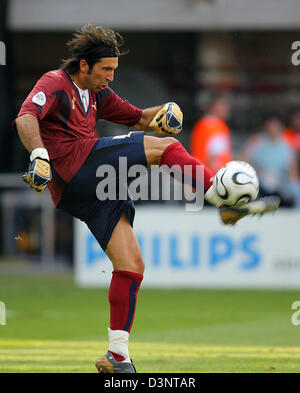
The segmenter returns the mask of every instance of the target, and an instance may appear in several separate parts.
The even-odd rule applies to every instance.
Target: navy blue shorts
[[[113,231],[123,212],[132,226],[133,226],[135,211],[134,204],[128,193],[128,188],[127,184],[125,185],[127,194],[127,200],[99,200],[96,195],[96,190],[97,186],[102,179],[101,177],[96,177],[97,168],[101,165],[107,164],[115,167],[118,184],[119,162],[119,157],[127,157],[127,167],[137,164],[147,166],[147,163],[144,148],[144,132],[132,132],[127,135],[115,137],[103,137],[98,140],[84,164],[71,181],[66,187],[61,201],[57,207],[63,210],[85,222],[99,243],[103,250],[105,250],[109,241]]]

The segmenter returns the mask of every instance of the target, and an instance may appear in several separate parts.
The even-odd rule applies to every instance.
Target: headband
[[[83,59],[88,60],[97,60],[102,58],[111,57],[119,57],[120,55],[120,51],[118,47],[116,46],[111,46],[104,44],[100,45],[102,46],[98,46],[91,48],[87,48],[87,50],[82,52],[82,53],[77,55],[75,51],[74,56],[77,60]]]

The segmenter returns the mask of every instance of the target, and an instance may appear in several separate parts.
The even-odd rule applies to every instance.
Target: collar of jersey
[[[74,81],[72,81],[76,88],[77,88],[81,103],[84,110],[85,114],[87,114],[90,106],[90,96],[89,99],[89,104],[87,108],[87,111],[85,111],[85,107],[83,102],[82,97],[83,94],[88,94],[89,96],[89,89],[84,89],[84,90],[80,88],[79,87]]]
[[[82,108],[85,115],[86,117],[88,113],[91,105],[90,106],[91,100],[91,96],[89,90],[90,89],[85,89],[88,90],[89,98],[89,105],[87,110],[86,112],[80,95],[80,94],[78,86],[74,83],[70,76],[67,72],[63,70],[67,76],[69,80],[76,89],[80,104]]]

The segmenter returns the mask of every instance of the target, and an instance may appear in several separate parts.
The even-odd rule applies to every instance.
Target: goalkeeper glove
[[[30,162],[28,171],[24,174],[22,178],[24,182],[25,182],[32,188],[36,191],[40,193],[44,191],[52,177],[51,172],[49,157],[47,150],[43,148],[37,148],[32,151],[30,158]]]
[[[182,112],[177,104],[172,102],[168,102],[170,103],[166,103],[162,109],[158,111],[152,120],[149,125],[155,130],[155,134],[159,136],[168,135],[175,135],[181,132],[183,120],[183,116]]]

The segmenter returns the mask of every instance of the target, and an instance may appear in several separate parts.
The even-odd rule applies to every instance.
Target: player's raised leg
[[[144,145],[148,168],[152,165],[162,165],[164,164],[170,167],[176,165],[180,166],[182,171],[184,171],[184,166],[188,165],[192,166],[192,185],[195,186],[198,182],[196,169],[197,165],[202,165],[204,168],[204,175],[203,184],[201,184],[204,194],[205,199],[211,204],[217,207],[223,207],[219,212],[220,213],[221,221],[226,225],[233,225],[242,218],[247,215],[263,214],[277,210],[280,203],[280,199],[274,196],[257,200],[241,206],[228,207],[224,207],[224,199],[219,197],[212,185],[212,181],[214,176],[211,170],[208,168],[197,159],[191,156],[182,145],[182,144],[172,137],[161,138],[146,136],[144,138]]]
[[[134,373],[135,369],[130,359],[128,347],[130,333],[134,318],[138,291],[143,278],[144,268],[144,264],[138,242],[131,226],[124,215],[122,215],[112,234],[107,247],[105,251],[112,263],[114,269],[109,291],[110,315],[110,326],[108,330],[109,342],[108,352],[97,360],[96,365],[99,372],[110,373]]]
[[[191,156],[179,141],[172,137],[161,138],[148,136],[144,136],[144,145],[148,168],[152,165],[164,165],[171,167],[175,165],[179,165],[183,173],[184,167],[188,165],[192,167],[192,186],[195,186],[198,181],[196,167],[201,165],[204,169],[204,177],[202,186],[205,194],[212,184],[213,172],[196,158]]]

